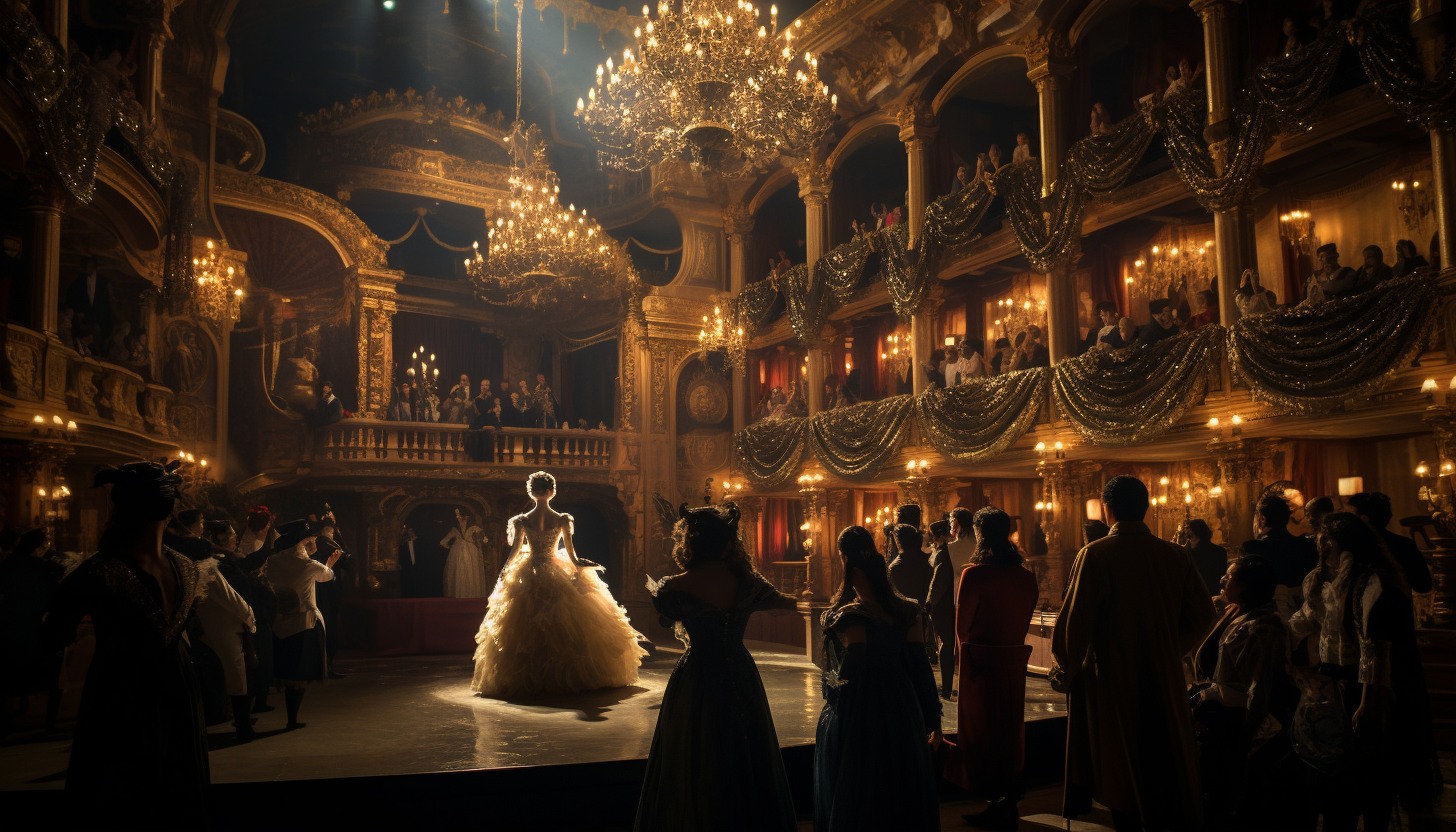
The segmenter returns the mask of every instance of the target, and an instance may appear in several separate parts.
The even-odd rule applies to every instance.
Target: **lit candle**
[[[1242,417],[1237,414],[1231,415],[1231,434],[1236,436],[1241,434]]]
[[[67,431],[77,431],[77,423],[74,421],[68,421],[66,427]]]

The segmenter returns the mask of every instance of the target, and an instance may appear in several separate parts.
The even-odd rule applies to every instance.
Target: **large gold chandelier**
[[[595,221],[588,218],[586,210],[560,206],[558,175],[550,168],[541,134],[534,125],[527,127],[520,117],[521,24],[518,13],[517,118],[507,139],[511,151],[510,199],[498,201],[495,220],[489,227],[485,250],[476,242],[473,255],[463,262],[478,296],[490,303],[537,310],[555,308],[574,302],[603,300],[620,295],[619,283],[630,282],[636,274],[632,264]]]
[[[621,64],[598,65],[596,82],[585,101],[578,99],[577,115],[605,150],[599,156],[605,166],[638,171],[676,157],[687,157],[698,170],[732,177],[762,171],[780,155],[799,156],[825,131],[833,119],[837,98],[817,77],[817,57],[793,48],[797,23],[779,32],[776,6],[770,8],[770,25],[761,24],[762,10],[746,0],[679,0],[659,3],[655,20],[644,5],[645,26],[635,30],[638,50],[624,49]]]
[[[194,287],[189,301],[190,311],[197,315],[220,323],[239,321],[243,293],[242,285],[243,255],[223,245],[216,244],[211,240],[206,240],[193,259]]]

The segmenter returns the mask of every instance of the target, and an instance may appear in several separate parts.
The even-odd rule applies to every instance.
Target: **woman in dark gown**
[[[67,803],[81,828],[206,828],[204,798],[210,775],[200,696],[184,634],[206,583],[199,566],[160,544],[181,481],[175,467],[140,462],[98,472],[96,486],[111,484],[112,516],[97,553],[64,579],[54,596],[44,629],[47,645],[60,649],[74,640],[79,620],[90,615],[97,645],[83,691],[66,780]]]
[[[482,430],[486,428],[500,428],[501,424],[494,397],[487,388],[488,382],[482,382],[482,391],[472,401],[472,405],[468,410],[468,418],[467,425],[470,431],[466,438],[466,451],[472,461],[490,461],[493,457],[494,431]]]
[[[940,743],[941,704],[923,641],[920,605],[896,593],[890,586],[886,566],[868,530],[854,525],[842,531],[837,545],[844,564],[844,582],[823,617],[825,640],[824,704],[817,732],[814,762],[815,830],[938,830],[940,814],[932,746]]]
[[[690,509],[684,503],[675,530],[674,560],[685,572],[648,585],[664,626],[677,622],[677,634],[687,647],[665,689],[648,762],[634,829],[638,832],[796,830],[795,811],[764,687],[753,659],[742,641],[749,616],[759,610],[796,608],[795,600],[777,591],[754,570],[738,537],[738,509],[733,503]]]

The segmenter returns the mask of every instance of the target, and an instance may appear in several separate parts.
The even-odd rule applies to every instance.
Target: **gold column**
[[[30,301],[31,328],[50,336],[55,336],[58,326],[60,299],[60,266],[62,221],[66,202],[64,194],[56,184],[51,182],[37,182],[30,190],[31,235],[30,240],[32,291]]]
[[[1046,566],[1047,581],[1044,601],[1050,609],[1059,609],[1073,562],[1081,548],[1083,504],[1089,495],[1092,479],[1101,466],[1094,462],[1053,458],[1040,462],[1036,469],[1043,482],[1043,508],[1039,513],[1047,545]]]
[[[925,102],[918,98],[912,98],[902,107],[897,116],[899,138],[904,144],[907,153],[908,175],[908,192],[906,205],[908,228],[908,248],[913,249],[917,247],[923,227],[925,209],[932,197],[933,187],[930,181],[931,167],[927,144],[933,139],[937,128],[937,120]]]
[[[358,415],[365,418],[384,419],[388,407],[393,381],[392,318],[396,311],[396,286],[400,278],[399,273],[384,273],[360,270],[358,274],[359,307],[358,330]]]
[[[929,364],[930,355],[935,349],[934,339],[936,318],[939,312],[940,302],[927,299],[911,318],[911,362],[910,373],[912,381],[912,391],[915,396],[921,394],[929,384],[923,367]],[[941,286],[938,280],[935,287]]]
[[[754,223],[753,218],[742,202],[732,204],[723,214],[724,230],[729,242],[730,293],[736,298],[747,283],[747,249]],[[746,366],[744,373],[731,381],[733,429],[736,433],[746,426],[747,408],[752,406],[753,397],[750,393],[753,368]]]
[[[1221,478],[1222,498],[1228,523],[1227,546],[1230,561],[1241,555],[1241,546],[1244,541],[1252,539],[1253,517],[1256,504],[1263,487],[1261,479],[1263,462],[1269,458],[1277,441],[1272,439],[1252,440],[1234,438],[1229,440],[1215,439],[1206,446],[1217,463]]]
[[[1076,68],[1071,59],[1072,53],[1064,34],[1055,30],[1041,30],[1022,41],[1028,68],[1027,76],[1035,85],[1038,96],[1041,162],[1043,179],[1042,194],[1047,197],[1055,191],[1066,146],[1066,115],[1065,92],[1067,80]],[[1047,273],[1048,332],[1047,345],[1052,363],[1075,355],[1077,346],[1076,295],[1069,261]]]
[[[802,375],[808,409],[811,416],[824,410],[824,383],[828,374],[829,362],[827,346],[821,342],[817,341],[810,344],[807,353],[807,372]]]
[[[1054,192],[1065,147],[1066,127],[1064,93],[1067,80],[1075,69],[1071,50],[1064,33],[1044,28],[1021,41],[1028,67],[1027,77],[1035,84],[1038,96],[1040,141],[1040,155],[1043,177],[1043,196]]]
[[[806,212],[806,261],[812,286],[815,262],[829,249],[829,233],[827,200],[832,187],[830,172],[823,164],[811,159],[800,164],[795,170]]]
[[[1051,362],[1056,363],[1075,356],[1080,342],[1078,335],[1076,287],[1071,265],[1068,263],[1053,269],[1046,275],[1047,285],[1047,345]]]
[[[1229,153],[1235,89],[1238,81],[1233,50],[1233,6],[1243,0],[1192,0],[1190,5],[1202,21],[1205,49],[1208,126],[1205,133],[1217,170],[1222,171]],[[1215,259],[1219,278],[1217,287],[1221,324],[1230,326],[1241,316],[1234,298],[1243,270],[1257,265],[1252,214],[1245,205],[1214,213],[1215,239]]]
[[[763,498],[755,496],[738,496],[733,500],[740,510],[740,537],[746,551],[753,563],[758,564],[759,556],[757,547],[758,541],[758,524],[761,514],[763,503]]]

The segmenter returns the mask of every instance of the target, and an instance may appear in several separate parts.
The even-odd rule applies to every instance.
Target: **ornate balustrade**
[[[367,419],[347,419],[319,429],[314,436],[313,456],[316,461],[347,462],[439,463],[553,468],[609,469],[616,442],[616,433],[599,431],[493,428],[472,431],[463,425],[408,422],[391,422]]]
[[[809,567],[809,560],[797,561],[772,561],[764,563],[766,576],[779,591],[796,598],[800,596],[802,592],[810,586]]]
[[[82,425],[81,442],[92,436],[109,447],[130,447],[117,432],[133,435],[135,449],[146,449],[151,444],[171,445],[180,439],[176,423],[176,393],[163,385],[151,383],[133,369],[83,355],[42,334],[13,324],[7,327],[4,348],[15,387],[0,394],[13,401],[17,411],[35,410],[72,419]],[[84,428],[103,428],[101,432]]]

